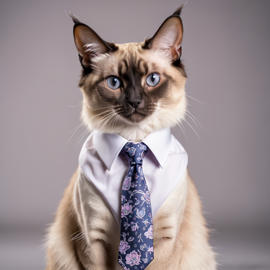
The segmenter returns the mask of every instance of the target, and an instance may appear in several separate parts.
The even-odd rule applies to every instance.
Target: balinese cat
[[[145,269],[150,270],[216,270],[214,254],[208,243],[208,231],[202,214],[201,203],[194,184],[187,172],[187,156],[181,145],[170,133],[170,128],[183,119],[186,111],[186,100],[185,91],[186,73],[180,59],[183,34],[183,27],[180,15],[182,6],[164,21],[153,37],[141,43],[116,44],[105,42],[89,27],[78,20],[74,15],[70,14],[74,22],[74,39],[82,68],[82,75],[79,85],[83,95],[82,119],[89,129],[94,131],[87,140],[80,156],[80,165],[66,190],[57,212],[55,221],[50,228],[47,242],[48,270],[124,270],[142,269],[140,255],[147,246],[145,244],[132,253],[133,257],[128,252],[130,238],[126,239],[120,232],[121,198],[121,189],[128,167],[124,158],[120,152],[126,141],[139,142],[143,141],[150,149],[145,156],[143,172],[150,192],[153,216],[149,216],[154,225],[144,234],[153,240],[153,246],[147,252],[155,257]],[[124,243],[122,250],[119,254],[119,245]],[[142,204],[148,199],[144,193]],[[126,266],[121,263],[126,257],[127,261]],[[159,153],[159,146],[163,149],[163,154]],[[134,231],[138,228],[134,221]],[[114,152],[106,152],[109,148]]]

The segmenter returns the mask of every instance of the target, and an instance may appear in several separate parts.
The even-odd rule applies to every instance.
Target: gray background
[[[44,251],[41,247],[47,225],[53,221],[55,211],[72,174],[76,169],[80,148],[87,135],[79,120],[82,96],[77,86],[80,73],[80,66],[72,35],[73,22],[63,11],[71,11],[100,34],[105,40],[120,43],[141,41],[153,35],[165,18],[171,14],[183,1],[168,0],[164,1],[103,1],[72,1],[56,0],[44,1],[11,0],[0,2],[0,60],[0,130],[0,269],[44,269]],[[269,34],[270,20],[270,1],[224,0],[190,0],[183,10],[184,33],[182,58],[186,67],[188,78],[186,90],[189,97],[189,110],[201,124],[197,126],[192,120],[187,118],[189,124],[184,123],[187,140],[179,128],[174,128],[173,132],[189,153],[189,170],[199,190],[209,227],[213,230],[212,241],[223,269],[270,269],[270,243],[269,239],[270,219],[269,142],[270,90],[270,38]]]

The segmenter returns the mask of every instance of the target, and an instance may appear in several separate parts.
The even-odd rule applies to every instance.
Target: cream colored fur
[[[83,95],[83,103],[82,118],[87,127],[91,130],[95,129],[108,133],[116,133],[131,141],[140,141],[153,131],[179,124],[184,118],[186,111],[186,104],[185,87],[186,77],[183,68],[173,66],[168,47],[162,50],[156,49],[146,50],[142,48],[143,43],[117,44],[118,50],[112,54],[108,53],[98,54],[96,42],[85,45],[86,50],[90,50],[95,57],[91,59],[93,71],[90,76],[82,77],[80,85]],[[71,180],[58,209],[55,221],[49,229],[47,244],[48,264],[46,270],[123,270],[117,261],[120,236],[120,228],[104,199],[79,168]],[[187,172],[166,200],[158,211],[153,222],[154,240],[154,259],[145,270],[216,270],[214,254],[208,243],[208,233],[202,213],[200,200],[195,187]],[[142,71],[141,83],[146,94],[153,90],[145,83],[147,76],[154,72],[160,74],[160,80],[165,82],[167,77],[168,86],[165,93],[157,100],[152,101],[148,104],[153,112],[138,123],[129,121],[118,113],[118,107],[106,102],[100,95],[96,86],[98,81],[107,92],[117,98],[121,95],[121,89],[111,90],[106,88],[105,78],[112,75],[121,77],[118,73],[118,66],[121,61],[127,61],[131,65],[135,65],[137,69],[141,69],[138,59],[143,59],[148,65],[148,72]],[[162,44],[169,46],[168,40],[174,39],[169,31]],[[182,37],[178,41],[175,54],[179,56],[179,48]]]
[[[121,266],[117,263],[120,234],[119,227],[114,217],[105,201],[93,185],[84,175],[79,168],[76,173],[72,178],[58,209],[55,223],[51,226],[47,241],[48,251],[48,265],[46,270],[78,270],[82,269],[93,270],[122,270]],[[157,213],[154,219],[154,259],[147,268],[147,270],[216,270],[216,265],[214,255],[208,243],[208,234],[202,214],[201,209],[201,204],[194,184],[186,172],[181,180],[176,187],[163,204]],[[82,263],[84,268],[80,268],[80,263]]]
[[[161,50],[154,50],[146,51],[142,49],[143,43],[128,43],[124,44],[117,44],[119,50],[113,54],[103,54],[98,56],[93,59],[93,65],[94,69],[91,75],[86,79],[85,84],[81,89],[84,97],[84,101],[82,113],[82,120],[90,130],[99,130],[106,133],[116,133],[131,141],[140,141],[153,131],[168,127],[172,127],[176,125],[180,125],[180,121],[184,119],[186,111],[185,85],[186,79],[177,69],[171,66],[171,58],[167,53]],[[121,117],[114,111],[114,106],[102,105],[103,110],[98,107],[103,102],[95,90],[95,82],[109,75],[119,76],[118,71],[118,64],[121,60],[130,58],[130,56],[137,57],[137,59],[144,59],[148,64],[149,70],[148,74],[155,72],[161,74],[165,72],[178,79],[170,84],[167,95],[154,104],[155,110],[153,114],[138,123],[133,123]],[[143,76],[141,84],[144,85],[147,76]],[[94,89],[89,94],[88,88]],[[107,115],[104,107],[108,110]],[[115,94],[118,95],[117,90]]]

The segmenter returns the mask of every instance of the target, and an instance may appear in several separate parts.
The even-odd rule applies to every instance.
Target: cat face
[[[170,127],[176,124],[184,117],[186,105],[185,90],[184,90],[186,78],[185,71],[180,59],[183,30],[181,18],[179,16],[181,9],[180,7],[174,14],[165,20],[153,38],[141,43],[114,44],[105,42],[89,27],[81,23],[74,17],[74,34],[75,42],[83,69],[81,80],[79,85],[83,94],[83,102],[82,119],[90,129],[95,129],[109,133],[117,133],[130,140],[141,140],[150,133],[161,128]]]

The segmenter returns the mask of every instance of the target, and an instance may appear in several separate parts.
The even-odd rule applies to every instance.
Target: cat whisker
[[[202,127],[203,129],[203,127],[199,122],[188,110],[185,109],[181,111],[187,116],[194,122],[197,127]]]
[[[79,127],[83,125],[83,123],[81,123],[78,125],[66,134],[68,135],[74,131],[74,130],[79,128]]]
[[[121,111],[122,108],[121,107],[123,106],[117,105],[115,106],[114,107],[114,111],[110,110],[112,109],[110,106],[101,108],[97,108],[100,110],[106,108],[110,108],[106,110],[91,117],[91,122],[94,118],[101,117],[96,123],[97,127],[98,126],[103,122],[103,125],[109,121],[106,121],[110,119],[114,116],[118,114],[115,112]],[[75,150],[85,135],[89,132],[88,128],[86,128],[86,129],[79,137],[76,141]],[[75,132],[74,129],[70,132],[73,132],[71,138],[70,137],[69,142],[73,136],[76,132],[83,124],[83,123],[81,124],[75,128]]]
[[[102,115],[112,112],[111,110],[107,110],[105,111],[104,111],[92,117],[91,116],[91,120],[92,120],[97,117],[101,115]]]
[[[88,132],[88,128],[86,126],[85,129],[82,133],[78,138],[75,143],[76,143],[75,146],[75,150],[77,146],[79,144],[81,139],[83,139],[81,138],[85,136],[84,135]]]
[[[111,123],[113,129],[114,125],[116,125],[117,122],[120,118],[121,117],[120,114],[116,114],[114,118]]]
[[[197,102],[202,104],[206,104],[206,103],[198,100],[186,94],[186,98],[187,97]]]
[[[180,128],[183,133],[185,138],[188,144],[188,138],[184,127],[181,123],[180,121],[178,122],[177,123],[178,127]]]
[[[113,113],[111,111],[110,113],[105,115],[106,116],[101,117],[100,119],[95,122],[95,126],[99,126],[100,123],[104,120],[111,114]]]
[[[88,132],[90,132],[86,126],[86,128],[84,132],[83,132],[77,140],[76,142],[75,149],[77,148],[81,141]]]
[[[103,123],[101,127],[102,129],[104,125],[108,123],[107,122],[111,120],[115,115],[118,115],[115,113],[111,113],[113,114],[108,115],[106,119],[103,120]]]
[[[176,125],[180,128],[183,133],[184,136],[188,143],[188,140],[186,132],[184,127],[181,123],[180,121],[182,120],[180,120],[176,122]],[[175,120],[172,116],[168,115],[166,116],[173,120]]]
[[[185,115],[188,117],[194,122],[197,127],[199,127],[199,126],[195,120],[185,111]]]
[[[164,104],[160,105],[160,108],[163,108],[161,107],[171,109],[171,106],[163,105]]]
[[[203,128],[203,127],[200,123],[189,111],[185,109],[186,110],[182,110],[183,113],[185,113],[185,115],[189,117],[195,124],[198,128],[199,126]],[[162,104],[161,103],[161,107],[162,107],[170,109],[172,107]],[[194,131],[198,137],[200,139],[198,135],[193,128],[189,123],[184,119],[183,120],[187,123],[189,124],[187,125],[190,125],[190,126]]]
[[[202,129],[203,127],[200,123],[195,117],[195,116],[191,114],[187,109],[185,112],[187,116],[188,116],[192,119],[195,124],[197,123],[197,127],[199,125]]]
[[[169,108],[167,109],[172,109],[172,105],[175,105],[175,103],[169,103],[171,104],[167,103],[170,105],[160,104],[159,107]],[[177,105],[176,104],[176,106],[177,106]]]
[[[72,133],[67,143],[69,143],[72,138],[79,128],[83,125],[85,124],[83,123],[80,124],[69,132],[68,134]]]
[[[98,111],[99,110],[110,109],[111,111],[112,107],[110,106],[106,107],[96,108],[90,108],[90,107],[88,108],[92,111]]]
[[[119,112],[119,111],[123,110],[123,109],[122,105],[120,108],[114,109],[115,112]]]
[[[123,116],[124,115],[120,113],[119,115],[118,113],[118,117],[116,122],[118,122]]]
[[[88,107],[89,109],[93,111],[97,110],[110,109],[110,110],[114,109],[118,107],[122,107],[122,105],[115,105],[114,107],[112,106],[103,107],[99,108],[94,108]]]
[[[114,111],[115,113],[112,118],[111,122],[108,124],[113,127],[114,124],[117,116],[118,116],[120,111],[121,111],[121,108],[118,109]]]
[[[103,128],[104,123],[108,122],[106,120],[111,117],[111,116],[117,114],[115,112],[111,111],[109,113],[97,121],[96,125],[98,125],[96,126],[100,125],[101,122],[104,122],[102,126]]]
[[[201,141],[200,137],[199,136],[195,130],[189,122],[183,118],[181,119],[190,126],[190,127],[194,132],[200,141]]]
[[[109,124],[113,129],[114,125],[117,115],[116,115],[114,116],[113,117],[113,118]]]
[[[168,105],[175,104],[175,101],[170,101],[172,102],[168,101],[162,101],[159,103],[156,104],[165,105],[165,104]]]

